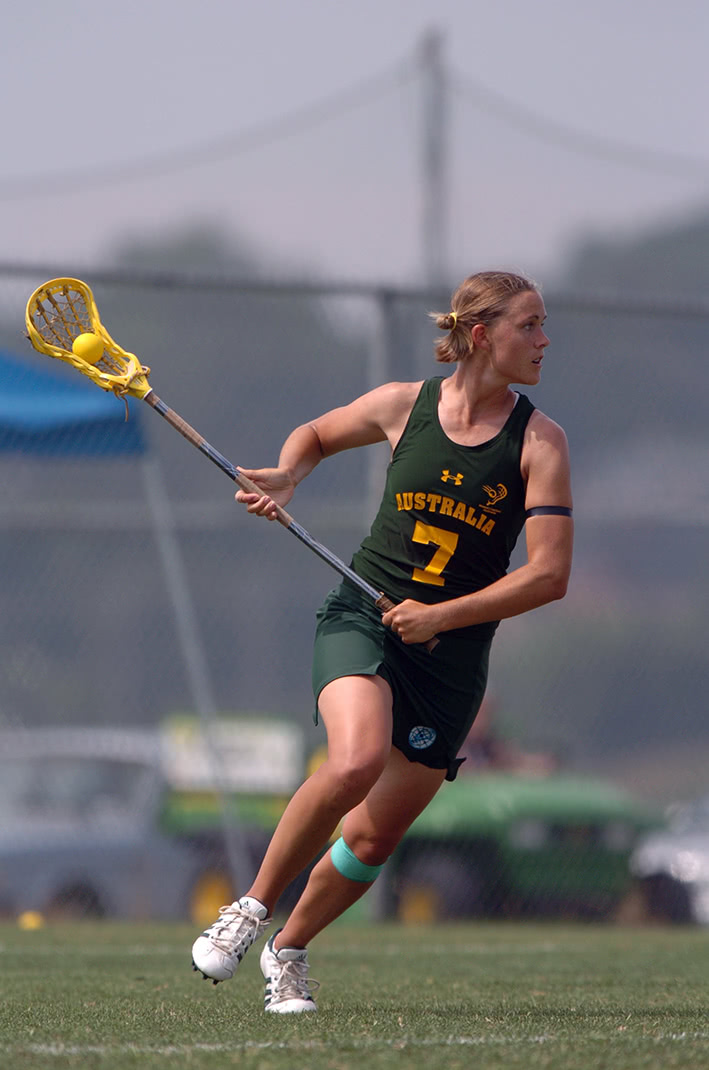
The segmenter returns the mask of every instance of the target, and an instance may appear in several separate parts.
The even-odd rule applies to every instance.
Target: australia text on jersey
[[[483,511],[488,507],[478,506],[479,513],[474,507],[464,502],[439,494],[422,491],[411,491],[407,492],[396,493],[397,511],[406,511],[427,512],[451,517],[479,530],[486,535],[490,535],[495,525],[495,520]]]

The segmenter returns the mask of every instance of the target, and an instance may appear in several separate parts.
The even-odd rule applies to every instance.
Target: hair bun
[[[457,314],[453,312],[451,313],[440,314],[435,318],[436,325],[440,330],[447,331],[452,331],[455,327],[457,323]]]

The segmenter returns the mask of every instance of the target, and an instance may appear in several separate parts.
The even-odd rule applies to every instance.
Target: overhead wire
[[[709,178],[709,159],[701,158],[623,142],[576,128],[547,117],[510,98],[478,80],[452,69],[449,75],[449,84],[475,105],[478,109],[528,135],[570,151],[614,163],[687,178],[690,171],[694,177]]]
[[[0,202],[27,200],[125,185],[181,172],[269,146],[287,138],[297,136],[323,123],[365,106],[420,75],[422,70],[418,56],[410,56],[387,71],[315,102],[252,127],[230,132],[207,142],[118,165],[109,163],[92,169],[86,168],[0,179]],[[573,127],[543,115],[466,74],[449,67],[445,75],[446,87],[472,103],[479,110],[527,135],[569,151],[609,162],[682,177],[709,178],[709,160],[653,148],[634,145]]]
[[[230,132],[207,142],[118,165],[109,163],[88,170],[84,165],[78,169],[39,175],[30,175],[0,180],[0,201],[24,200],[104,188],[138,182],[199,167],[271,145],[286,138],[296,136],[344,114],[359,109],[404,85],[418,73],[412,56],[407,58],[384,73],[358,83],[311,104],[306,105],[250,128]]]

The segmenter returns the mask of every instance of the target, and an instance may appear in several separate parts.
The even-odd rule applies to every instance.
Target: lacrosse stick
[[[180,416],[156,395],[148,380],[150,368],[142,365],[136,356],[123,350],[110,336],[102,324],[91,289],[82,281],[71,278],[57,278],[42,285],[30,296],[26,311],[26,326],[29,339],[36,350],[68,363],[103,389],[123,399],[133,396],[146,402],[245,491],[263,495],[263,490],[243,474]],[[390,610],[396,604],[357,574],[326,547],[314,538],[281,506],[276,505],[276,519],[290,532],[341,575],[370,597],[382,612]],[[439,642],[433,637],[425,645],[430,652]],[[103,343],[103,348],[91,338],[91,334]]]

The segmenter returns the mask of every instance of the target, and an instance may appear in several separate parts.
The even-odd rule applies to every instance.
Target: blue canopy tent
[[[147,452],[141,423],[135,411],[126,422],[124,405],[115,397],[76,377],[72,379],[62,372],[66,370],[42,362],[40,357],[35,364],[0,351],[0,452],[14,451],[42,456],[101,456],[140,455]]]
[[[207,664],[159,461],[149,454],[136,404],[131,400],[130,419],[126,420],[126,406],[117,398],[53,362],[38,358],[33,362],[0,350],[0,454],[10,452],[46,458],[135,458],[139,462],[151,523],[174,612],[178,635],[194,705],[204,723],[206,743],[210,751],[222,808],[225,843],[232,876],[244,868],[247,855],[238,827],[230,821],[220,783],[223,776],[214,737],[216,709]]]

